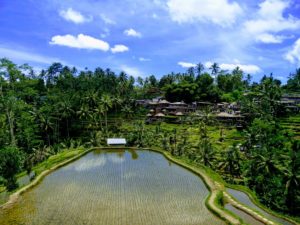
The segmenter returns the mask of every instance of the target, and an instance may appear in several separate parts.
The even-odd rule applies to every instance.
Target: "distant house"
[[[294,103],[295,104],[300,104],[300,95],[295,95],[297,94],[292,95],[284,94],[281,99],[283,101],[289,101]]]
[[[236,114],[232,114],[225,112],[221,112],[217,114],[216,117],[217,120],[223,123],[230,125],[242,124],[244,119],[244,116]]]
[[[286,94],[282,96],[281,101],[278,103],[290,112],[292,112],[296,113],[300,111],[300,95],[288,95]]]
[[[107,145],[110,146],[125,146],[126,144],[126,139],[124,138],[108,138],[107,141]]]
[[[213,106],[213,103],[209,102],[196,102],[196,109],[199,110],[203,110]]]

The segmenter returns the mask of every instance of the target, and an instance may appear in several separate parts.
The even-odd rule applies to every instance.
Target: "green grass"
[[[222,151],[228,148],[229,146],[243,142],[243,137],[241,132],[236,130],[235,126],[229,127],[225,126],[221,126],[216,126],[208,126],[208,134],[211,139],[212,144],[217,150]],[[176,129],[178,138],[180,141],[180,137],[184,134],[188,136],[188,142],[195,146],[199,140],[199,130],[197,124],[192,125],[184,124],[172,124],[161,122],[160,129],[164,131],[169,133],[173,133],[173,130]],[[124,122],[121,128],[123,130],[131,131],[135,128],[132,123]],[[145,125],[145,129],[155,131],[157,125],[153,124],[148,124],[150,125]],[[221,127],[223,128],[223,136],[224,140],[220,143],[220,135]]]
[[[71,150],[67,149],[58,153],[58,154],[51,156],[46,160],[43,162],[33,167],[33,171],[35,171],[35,174],[38,175],[44,171],[48,169],[49,169],[55,165],[73,157],[77,155],[78,155],[86,150],[84,147],[79,147],[81,148],[73,149]]]
[[[50,156],[48,159],[38,164],[32,168],[32,171],[34,171],[36,176],[37,176],[43,172],[44,171],[49,169],[54,166],[75,156],[80,154],[86,150],[84,147],[80,147],[76,149],[66,149],[61,151],[55,155]],[[15,177],[19,178],[26,175],[26,171],[24,171],[20,173]],[[6,190],[5,186],[0,186],[0,193]],[[17,189],[12,192],[19,190]]]
[[[280,122],[283,127],[291,132],[292,136],[296,139],[299,139],[300,141],[300,114],[296,114],[298,115],[295,115],[280,119]]]

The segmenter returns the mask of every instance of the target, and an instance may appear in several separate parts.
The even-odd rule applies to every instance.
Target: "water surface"
[[[73,225],[80,224],[127,225],[168,224],[172,225],[213,224],[224,224],[205,207],[205,200],[209,193],[202,180],[197,176],[185,169],[168,161],[160,154],[149,151],[125,151],[109,152],[100,150],[89,153],[78,160],[50,174],[37,186],[28,192],[24,193],[11,208],[0,211],[0,224],[28,224],[33,225],[56,224]]]
[[[226,191],[240,202],[245,205],[259,212],[267,218],[271,220],[280,224],[287,225],[292,225],[294,224],[284,219],[273,215],[265,211],[261,208],[254,204],[246,193],[233,189],[227,188]]]
[[[226,204],[225,207],[227,209],[235,214],[241,218],[242,218],[243,221],[248,224],[255,225],[263,225],[265,224],[257,220],[253,217],[245,212],[241,210],[236,208],[230,204]]]

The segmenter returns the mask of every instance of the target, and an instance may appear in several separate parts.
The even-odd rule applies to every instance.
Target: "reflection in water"
[[[153,224],[157,225],[214,224],[224,224],[204,207],[208,191],[201,179],[188,171],[174,164],[170,167],[168,161],[160,154],[149,151],[134,151],[113,152],[109,150],[89,153],[78,160],[50,174],[37,186],[20,197],[17,203],[10,208],[0,211],[0,224],[27,224],[31,225],[58,224],[70,225],[77,224],[122,225],[126,224],[137,225],[148,225]]]
[[[106,158],[102,157],[103,158],[94,158],[81,160],[80,163],[77,164],[72,167],[72,166],[67,168],[71,169],[75,169],[75,170],[80,172],[81,171],[89,170],[95,168],[99,167],[103,167],[106,163]]]
[[[131,159],[134,160],[138,159],[139,156],[138,155],[137,151],[132,149],[129,150],[129,151],[131,154]]]

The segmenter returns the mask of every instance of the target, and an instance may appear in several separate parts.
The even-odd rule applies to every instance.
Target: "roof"
[[[126,139],[124,138],[107,138],[107,144],[110,145],[125,145],[126,143]]]
[[[169,104],[173,105],[188,105],[186,103],[182,102],[174,102]]]
[[[183,116],[184,114],[182,112],[178,112],[174,115],[179,116]]]
[[[226,112],[223,112],[219,113],[215,116],[220,117],[235,118],[241,118],[244,116],[234,114],[230,114]]]
[[[162,113],[158,113],[154,116],[157,117],[163,117],[166,116]]]
[[[168,104],[171,103],[166,100],[162,100],[157,103],[162,104]]]
[[[148,103],[151,105],[157,105],[158,103],[159,102],[152,101]]]

